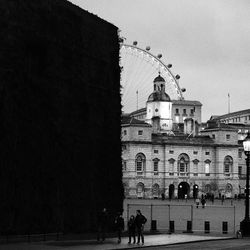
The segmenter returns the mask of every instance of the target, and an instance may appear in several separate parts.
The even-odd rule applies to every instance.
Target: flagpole
[[[230,94],[228,92],[228,113],[230,113]]]
[[[138,109],[138,90],[136,91],[137,99],[137,111]]]

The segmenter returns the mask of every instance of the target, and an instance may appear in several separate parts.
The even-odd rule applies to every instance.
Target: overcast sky
[[[228,112],[228,93],[230,93],[231,107],[231,112],[250,108],[250,0],[129,0],[71,0],[71,2],[117,26],[121,31],[121,35],[127,38],[126,42],[131,44],[136,39],[142,48],[149,44],[156,55],[159,52],[163,54],[163,61],[173,63],[173,70],[181,76],[180,83],[181,87],[185,87],[187,91],[184,96],[186,100],[198,100],[203,104],[202,121],[208,120],[211,115],[221,115]]]

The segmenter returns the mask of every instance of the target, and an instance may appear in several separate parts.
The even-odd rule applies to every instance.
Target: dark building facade
[[[107,207],[111,215],[122,208],[123,194],[120,137],[120,90],[119,41],[116,27],[64,0],[20,0],[14,1],[0,0],[0,31],[1,35],[0,46],[0,131],[1,135],[0,150],[0,231],[11,233],[31,233],[63,231],[68,232],[81,232],[94,230],[96,226],[96,216],[101,207]]]

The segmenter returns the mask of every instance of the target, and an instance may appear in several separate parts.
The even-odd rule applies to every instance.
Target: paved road
[[[175,245],[164,246],[160,247],[161,246],[153,247],[147,247],[147,250],[163,250],[167,249],[180,250],[212,250],[210,249],[217,250],[244,250],[249,250],[250,248],[250,238],[245,238],[247,239],[237,239],[209,241],[204,242],[186,243]]]

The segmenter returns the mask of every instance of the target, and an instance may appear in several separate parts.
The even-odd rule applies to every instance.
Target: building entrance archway
[[[189,197],[190,189],[190,185],[186,182],[181,182],[178,186],[178,198],[180,199],[184,199],[185,197],[186,194],[188,198]]]
[[[172,184],[170,184],[169,187],[169,198],[170,200],[174,198],[174,194],[175,186]]]
[[[193,185],[193,197],[194,199],[198,198],[198,196],[199,188],[197,184]]]

